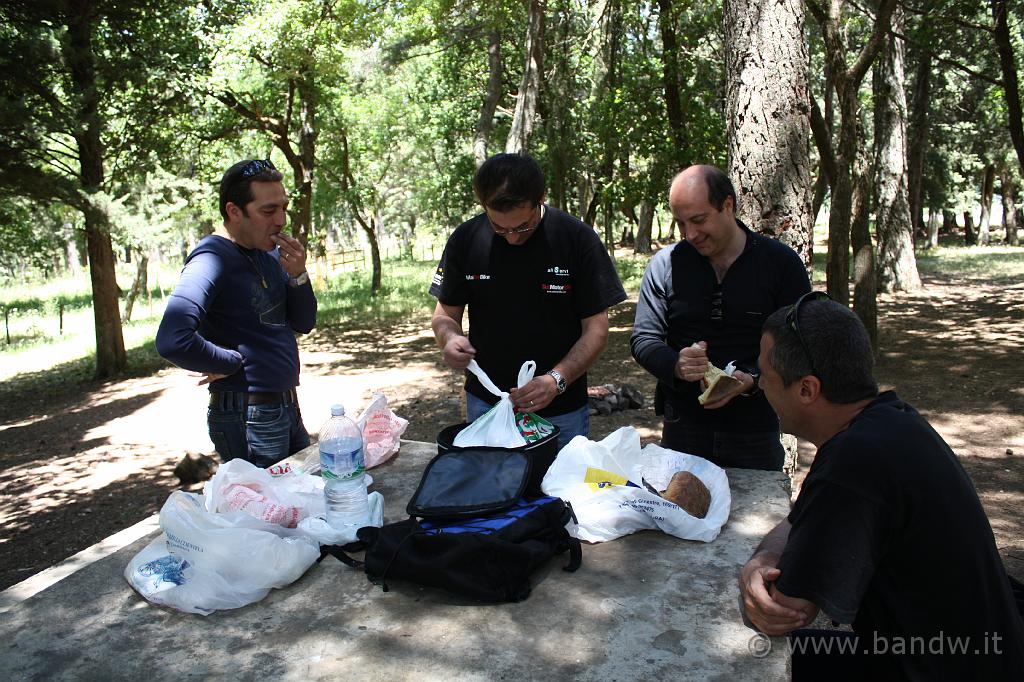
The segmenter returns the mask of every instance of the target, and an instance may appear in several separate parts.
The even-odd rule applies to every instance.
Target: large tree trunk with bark
[[[72,74],[71,84],[79,104],[75,134],[81,170],[81,188],[88,197],[82,207],[85,221],[86,244],[93,298],[96,350],[96,379],[104,379],[115,376],[125,369],[127,364],[120,317],[119,298],[109,221],[105,208],[93,201],[93,197],[102,190],[104,174],[104,151],[101,139],[98,86],[92,50],[92,34],[94,17],[86,7],[82,14],[71,18],[68,27],[68,39],[63,43],[64,55]]]
[[[801,0],[726,0],[724,17],[727,83],[726,90],[729,161],[729,173],[737,192],[739,216],[755,231],[779,239],[795,250],[811,273],[812,230],[807,69],[808,59],[804,38],[804,8]]]
[[[516,106],[505,149],[506,153],[526,153],[529,149],[529,140],[533,130],[539,96],[541,79],[543,75],[543,39],[545,4],[543,0],[530,0],[527,31],[524,47],[525,63],[516,102]]]
[[[1002,221],[1005,232],[1005,243],[1012,246],[1018,245],[1016,211],[1017,211],[1016,200],[1016,188],[1012,171],[1004,168],[1001,180],[1001,191],[1003,212],[1002,217]]]
[[[908,197],[907,140],[907,116],[905,90],[904,42],[891,33],[874,66],[875,140],[875,169],[877,205],[876,230],[878,245],[877,280],[879,290],[884,292],[913,291],[921,287],[914,251],[914,231]],[[903,33],[903,8],[898,8],[893,12],[891,21],[894,33]]]
[[[991,209],[993,199],[996,173],[995,166],[989,162],[985,168],[981,194],[981,211],[978,229],[978,243],[983,246],[988,246],[990,239],[990,231]]]
[[[473,153],[477,169],[488,159],[488,144],[493,125],[494,117],[501,95],[502,84],[501,31],[495,28],[488,32],[488,82],[479,117],[477,122],[473,144]]]
[[[930,103],[932,54],[922,50],[920,55],[914,83],[914,93],[911,107],[909,125],[909,143],[907,163],[909,202],[912,227],[915,233],[923,228],[923,215],[922,186],[924,162],[929,134],[929,113]]]

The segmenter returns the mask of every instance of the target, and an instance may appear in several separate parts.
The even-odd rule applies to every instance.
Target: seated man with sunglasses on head
[[[527,155],[499,154],[482,163],[473,180],[473,190],[484,212],[461,225],[450,235],[429,292],[438,299],[431,326],[447,365],[463,370],[473,358],[498,387],[507,391],[518,410],[536,413],[559,427],[559,448],[577,435],[589,435],[586,372],[605,348],[608,331],[607,308],[627,298],[611,260],[594,229],[560,210],[544,205],[545,181],[539,165]],[[468,371],[465,386],[469,422],[481,416],[498,400]],[[521,364],[529,359],[537,362],[536,377],[522,389],[515,389]],[[463,333],[462,318],[468,306],[469,336]]]
[[[155,341],[159,354],[180,367],[203,375],[198,385],[209,385],[210,399],[208,418],[209,435],[223,462],[240,457],[262,467],[270,466],[309,445],[309,437],[302,423],[295,388],[299,382],[299,360],[295,333],[308,333],[316,324],[317,303],[306,270],[306,252],[299,241],[282,233],[288,202],[281,175],[269,160],[245,160],[231,166],[221,178],[219,204],[224,223],[212,235],[203,238],[187,258],[178,284],[169,300]]]
[[[740,590],[746,617],[763,633],[776,636],[792,632],[793,679],[826,680],[918,679],[925,680],[1024,680],[1024,628],[990,526],[971,481],[949,446],[918,412],[890,391],[879,394],[872,372],[873,354],[866,330],[851,310],[817,293],[769,316],[760,343],[761,388],[780,419],[782,430],[812,442],[819,449],[788,518],[768,534],[740,573]],[[835,621],[853,625],[853,632],[801,630],[814,620],[819,608]]]
[[[635,360],[658,379],[655,395],[655,412],[664,416],[661,446],[705,458],[720,466],[781,470],[785,455],[778,433],[778,420],[757,388],[757,357],[761,326],[768,315],[811,289],[803,262],[791,248],[772,238],[755,234],[736,217],[736,195],[730,180],[718,167],[690,166],[673,179],[669,196],[670,208],[685,240],[659,251],[649,263],[641,285],[630,347]],[[702,404],[698,400],[709,361],[721,370],[734,361],[740,383],[722,398]]]

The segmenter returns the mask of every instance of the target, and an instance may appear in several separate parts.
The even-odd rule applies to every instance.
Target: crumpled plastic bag
[[[208,511],[204,496],[175,490],[168,498],[160,511],[160,525],[164,532],[135,556],[125,568],[124,576],[131,586],[150,602],[186,612],[207,615],[218,610],[238,608],[260,600],[272,589],[287,586],[299,578],[321,556],[317,541],[296,530],[258,519],[242,511],[215,513]]]
[[[731,495],[725,470],[702,458],[649,444],[641,450],[639,433],[628,425],[617,430],[598,443],[577,435],[561,450],[542,481],[542,491],[548,495],[560,497],[571,504],[579,523],[572,532],[580,539],[589,542],[608,541],[643,529],[657,529],[680,538],[710,542],[718,536],[730,513]],[[711,495],[711,504],[705,518],[695,518],[674,503],[647,490],[642,483],[646,481],[657,490],[665,490],[674,472],[688,470],[706,485]]]
[[[477,376],[483,386],[494,395],[499,396],[499,401],[492,408],[461,431],[454,438],[453,445],[457,447],[488,446],[511,448],[521,447],[527,444],[517,425],[514,407],[507,392],[501,391],[490,379],[475,360],[471,360],[467,369]],[[521,367],[518,378],[518,387],[522,387],[532,380],[536,367],[535,361],[527,361]]]
[[[400,417],[389,409],[386,396],[382,393],[374,393],[370,403],[355,421],[363,433],[365,469],[369,469],[386,461],[398,452],[402,435],[408,426],[408,420]]]
[[[311,516],[324,516],[326,512],[323,489],[324,483],[320,477],[293,470],[275,476],[269,471],[242,459],[233,459],[220,465],[215,475],[204,484],[203,497],[207,511],[225,513],[235,511],[242,511],[262,520],[294,528],[304,519]],[[279,465],[275,465],[275,470],[283,470]]]

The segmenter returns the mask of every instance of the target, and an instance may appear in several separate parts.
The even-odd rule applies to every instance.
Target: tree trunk
[[[972,212],[968,210],[963,212],[965,224],[964,228],[965,240],[965,244],[969,246],[977,245],[977,236],[975,232]]]
[[[639,206],[639,215],[635,241],[634,246],[634,253],[639,254],[648,254],[652,252],[651,243],[651,236],[655,207],[653,202],[646,200],[642,200]]]
[[[827,176],[823,170],[817,175],[813,189],[813,194],[811,211],[812,227],[813,234],[813,226],[816,222],[825,198],[827,196],[829,188],[829,182]]]
[[[1008,125],[1011,138],[1022,174],[1024,174],[1024,125],[1022,117],[1017,69],[1007,22],[1007,0],[990,0],[995,24],[993,34],[1000,60],[1004,92],[1008,115]]]
[[[739,216],[756,232],[779,239],[797,252],[811,274],[812,224],[809,165],[808,57],[804,39],[804,8],[802,0],[726,0],[724,18],[727,81],[726,88],[728,133],[729,173],[737,192]]]
[[[1003,211],[1002,218],[1003,226],[1005,230],[1005,243],[1012,246],[1018,246],[1016,213],[1017,209],[1016,204],[1016,189],[1013,174],[1009,169],[1004,169],[1001,180],[1001,191]]]
[[[855,312],[864,325],[870,338],[873,350],[877,351],[877,279],[875,267],[875,257],[869,227],[871,181],[873,173],[865,152],[859,156],[853,190],[853,213],[851,227],[852,246],[854,257],[854,294],[853,307]]]
[[[126,300],[123,321],[130,322],[134,304],[141,292],[148,292],[148,264],[149,258],[147,253],[139,253],[136,264],[136,273],[133,283]]]
[[[525,57],[524,69],[516,101],[516,106],[505,149],[509,153],[526,153],[529,148],[529,139],[532,134],[537,107],[541,79],[543,75],[543,38],[545,5],[544,0],[530,0],[527,33],[524,47]]]
[[[940,222],[939,217],[939,211],[934,208],[929,208],[928,233],[928,240],[927,244],[929,249],[934,249],[938,247],[938,242]]]
[[[116,279],[115,262],[110,235],[109,219],[104,209],[90,201],[83,206],[86,241],[93,298],[96,350],[95,379],[105,379],[115,376],[126,368],[127,362],[120,319],[119,294]],[[72,75],[71,84],[79,104],[75,134],[81,170],[80,179],[83,192],[90,197],[101,191],[104,177],[104,150],[101,139],[101,122],[99,114],[99,92],[92,50],[92,35],[94,15],[83,11],[82,15],[72,16],[68,24],[68,40],[62,43],[65,57]]]
[[[680,53],[676,31],[676,15],[674,9],[673,0],[657,0],[659,9],[658,24],[662,45],[662,65],[663,91],[669,131],[672,143],[673,164],[677,170],[690,165],[690,153],[685,121],[680,93],[680,73],[678,57]]]
[[[477,123],[473,145],[473,151],[476,167],[479,168],[488,157],[487,149],[490,136],[493,127],[494,115],[501,96],[503,71],[501,56],[501,31],[495,28],[488,33],[488,70],[489,76],[486,92]]]
[[[572,108],[576,101],[573,69],[570,62],[574,37],[572,33],[573,11],[570,0],[560,0],[554,10],[552,20],[556,23],[548,35],[553,35],[555,43],[548,48],[553,64],[542,95],[546,113],[544,117],[550,170],[548,186],[548,202],[561,210],[569,211],[569,184],[574,155],[573,144],[576,133],[571,116]]]
[[[943,209],[942,214],[943,219],[942,232],[948,235],[954,234],[958,231],[958,227],[955,213],[947,209]]]
[[[914,233],[923,228],[922,182],[925,155],[929,134],[929,110],[930,102],[932,53],[919,49],[920,56],[914,84],[914,92],[908,132],[910,141],[907,161],[909,204],[912,227]]]
[[[905,92],[904,42],[891,33],[874,66],[875,140],[875,168],[877,208],[875,229],[878,243],[877,286],[882,292],[913,291],[921,287],[914,251],[914,232],[908,198],[907,163],[907,118]],[[903,33],[903,8],[898,8],[892,13],[891,22],[894,33]]]
[[[591,88],[592,96],[603,97],[615,91],[618,84],[618,67],[620,39],[623,33],[622,28],[623,14],[621,0],[608,0],[601,14],[601,35],[595,60]],[[613,260],[615,258],[613,241],[611,187],[614,178],[615,162],[618,157],[619,134],[615,107],[602,107],[599,111],[597,129],[603,150],[595,192],[591,205],[599,201],[602,209],[605,244]]]
[[[993,163],[986,164],[981,194],[981,211],[978,229],[978,243],[983,246],[988,246],[990,239],[990,223],[991,207],[993,198],[996,172]]]

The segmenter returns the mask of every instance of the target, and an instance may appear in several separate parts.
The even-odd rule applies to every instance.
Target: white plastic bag
[[[283,587],[295,581],[316,561],[320,554],[317,542],[297,531],[257,519],[243,512],[215,513],[208,511],[202,495],[175,491],[168,498],[160,512],[160,525],[164,532],[134,557],[125,569],[124,577],[148,601],[187,612],[207,615],[217,610],[241,607],[264,598],[270,589]]]
[[[293,470],[277,476],[243,459],[234,459],[220,465],[215,475],[204,484],[203,495],[207,511],[215,512],[243,511],[257,518],[293,528],[304,519],[311,516],[324,516],[326,511],[324,502],[323,481],[320,477]],[[251,490],[255,495],[246,494],[245,489]]]
[[[643,529],[658,529],[680,538],[708,542],[715,539],[729,516],[731,497],[727,476],[723,470],[705,459],[650,444],[641,450],[639,435],[633,427],[626,426],[617,430],[600,442],[595,442],[578,435],[561,451],[543,479],[542,489],[545,494],[559,497],[571,503],[579,523],[575,531],[577,538],[591,543],[611,540]],[[706,485],[711,495],[711,505],[704,519],[695,518],[674,503],[646,490],[643,485],[643,479],[659,490],[665,490],[674,472],[688,470]]]
[[[369,469],[386,461],[399,451],[401,437],[408,425],[408,420],[397,416],[389,409],[386,396],[382,393],[374,393],[370,403],[355,421],[363,434],[365,469]]]
[[[527,442],[520,432],[516,424],[514,408],[508,393],[500,390],[479,366],[475,360],[471,360],[467,369],[477,376],[483,386],[490,392],[501,399],[487,412],[457,434],[452,443],[458,447],[466,447],[482,445],[498,447],[515,448],[525,446]],[[518,388],[522,387],[531,380],[536,369],[536,362],[528,361],[521,366],[518,378]]]
[[[344,545],[357,540],[356,533],[359,528],[347,527],[340,529],[330,526],[323,516],[309,516],[301,521],[298,525],[298,530],[323,545]],[[379,527],[383,526],[384,508],[384,499],[381,493],[376,491],[368,493],[369,519],[368,525]]]

